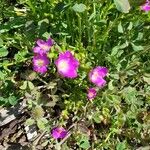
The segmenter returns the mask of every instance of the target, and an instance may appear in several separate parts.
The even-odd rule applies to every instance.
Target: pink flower
[[[38,46],[35,46],[33,49],[34,53],[37,53],[41,55],[46,54],[48,53],[54,42],[53,41],[50,37],[47,41],[44,41],[40,39],[36,41],[38,42],[36,42]]]
[[[56,139],[62,138],[61,139],[65,137],[66,136],[68,132],[62,127],[55,127],[57,128],[53,128],[52,131],[52,136],[55,140]]]
[[[146,11],[150,11],[150,1],[148,0],[147,0],[145,4],[140,7],[141,9],[142,10],[148,12]]]
[[[106,83],[106,82],[103,78],[107,75],[108,71],[108,69],[104,67],[99,66],[95,68],[90,71],[89,76],[89,80],[97,86],[99,87],[103,87]]]
[[[55,64],[57,68],[59,74],[60,74],[64,77],[70,78],[74,78],[77,77],[77,70],[79,66],[79,64],[78,60],[74,57],[70,51],[67,51],[59,54],[59,58],[55,61]]]
[[[49,60],[46,55],[40,55],[38,54],[34,56],[32,62],[33,60],[33,70],[39,73],[45,74],[43,73],[47,72],[47,67],[49,63]]]
[[[97,92],[95,88],[90,88],[89,87],[87,96],[89,100],[91,100],[95,98],[97,94]]]

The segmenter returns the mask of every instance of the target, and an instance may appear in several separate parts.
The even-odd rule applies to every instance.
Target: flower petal
[[[53,128],[52,131],[52,137],[55,139],[64,138],[67,134],[68,132],[62,127],[55,127],[57,128]]]
[[[40,53],[41,49],[39,46],[37,46],[33,48],[34,53]]]
[[[77,77],[77,71],[79,64],[78,60],[75,58],[74,57],[70,51],[65,51],[67,52],[60,53],[58,58],[59,59],[55,60],[55,64],[59,73],[60,74],[64,77],[70,78],[74,78]]]
[[[97,94],[97,92],[95,88],[90,88],[89,87],[87,96],[89,100],[91,100],[95,98]]]
[[[49,63],[49,60],[47,56],[45,55],[40,55],[38,54],[34,56],[32,62],[33,60],[33,70],[39,73],[45,74],[43,73],[47,72],[47,67]]]
[[[54,43],[53,39],[49,38],[47,41],[47,45],[52,46]]]
[[[145,11],[147,11],[145,12],[150,11],[150,1],[148,0],[146,0],[146,3],[144,5],[140,6],[141,10]]]
[[[103,78],[107,75],[108,71],[109,70],[105,67],[103,67],[99,66],[95,68],[90,71],[89,76],[89,80],[93,83],[97,85],[99,87],[103,87],[106,83],[106,82]]]
[[[46,42],[44,40],[38,39],[37,42],[36,42],[39,47],[43,47],[41,46],[45,45]]]

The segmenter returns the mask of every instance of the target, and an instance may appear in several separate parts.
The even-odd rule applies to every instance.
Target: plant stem
[[[81,18],[79,14],[77,14],[78,18],[78,24],[79,36],[79,45],[81,48],[81,42],[82,30],[81,22]]]

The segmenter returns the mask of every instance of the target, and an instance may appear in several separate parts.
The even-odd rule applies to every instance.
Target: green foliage
[[[0,8],[0,98],[0,106],[5,107],[17,104],[23,97],[27,103],[27,109],[29,117],[26,121],[26,125],[36,124],[38,129],[47,132],[49,136],[45,144],[50,143],[51,148],[57,145],[63,149],[104,149],[115,149],[120,150],[129,149],[136,149],[141,146],[146,146],[150,142],[148,133],[150,132],[149,126],[150,122],[149,108],[150,104],[150,70],[149,66],[150,62],[150,35],[149,28],[150,14],[141,11],[139,7],[145,1],[125,0],[116,0],[100,1],[92,0],[76,1],[70,0],[60,1],[54,0],[50,1],[44,0],[19,0],[10,2],[2,0]],[[48,72],[43,75],[33,72],[32,64],[33,48],[37,39],[42,39],[46,40],[50,35],[53,38],[55,43],[48,55],[51,62],[48,68]],[[80,67],[78,71],[79,77],[73,80],[64,78],[59,76],[53,62],[58,56],[59,52],[67,50],[71,50],[80,62]],[[109,70],[109,74],[106,79],[108,84],[99,91],[97,96],[92,102],[88,102],[86,93],[88,88],[93,86],[88,79],[88,73],[94,66],[106,66]],[[62,126],[66,127],[71,135],[62,143],[56,143],[49,134],[51,129],[56,126]]]
[[[5,97],[0,97],[0,105],[7,105],[5,106],[10,105],[16,105],[18,102],[17,97],[13,96],[11,96],[4,98]]]
[[[126,149],[126,145],[125,142],[121,142],[117,144],[116,150],[125,150]]]
[[[130,9],[130,5],[128,1],[129,0],[114,0],[114,2],[118,10],[124,13],[128,13]]]
[[[90,146],[89,139],[87,137],[83,136],[82,136],[80,140],[77,144],[78,144],[80,148],[86,149],[90,148]]]
[[[76,4],[72,7],[75,12],[84,12],[86,9],[86,5],[85,5],[81,3],[82,4]]]

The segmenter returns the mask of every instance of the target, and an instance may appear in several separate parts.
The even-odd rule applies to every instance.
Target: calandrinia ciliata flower
[[[33,63],[33,70],[39,73],[45,74],[43,73],[47,72],[47,68],[49,63],[49,60],[47,56],[45,55],[40,55],[38,54],[34,56],[32,61]]]
[[[105,67],[103,67],[99,66],[95,68],[90,71],[89,76],[89,80],[97,86],[99,87],[103,87],[106,83],[106,80],[105,82],[104,78],[107,74],[108,73],[108,69]]]
[[[62,127],[56,127],[52,129],[52,137],[55,139],[60,139],[64,138],[67,134],[68,133],[67,130],[66,130]]]
[[[37,40],[36,44],[37,42],[37,47],[36,45],[33,49],[34,53],[37,53],[41,55],[46,54],[48,53],[50,49],[53,45],[54,41],[50,38],[46,41],[42,40],[41,39]]]
[[[89,100],[92,100],[96,97],[97,93],[96,89],[94,88],[89,88],[88,91],[87,96]]]
[[[148,0],[147,0],[145,4],[140,7],[141,9],[142,10],[148,12],[146,11],[150,11],[150,1]]]
[[[64,77],[70,78],[74,78],[77,77],[77,70],[79,66],[79,61],[74,57],[70,51],[68,51],[60,53],[58,58],[55,62],[56,68],[57,66],[58,73]]]

